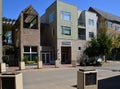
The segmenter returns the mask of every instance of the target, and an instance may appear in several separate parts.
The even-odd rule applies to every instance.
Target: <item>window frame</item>
[[[29,55],[29,61],[33,61],[32,57],[33,55],[34,54],[38,56],[38,46],[25,46],[23,47],[24,49],[23,55]],[[36,53],[35,51],[32,51],[32,47],[36,47],[37,49]],[[29,51],[25,52],[25,47],[29,47]]]
[[[61,11],[62,15],[61,16],[63,20],[67,21],[71,21],[71,12],[63,11]]]
[[[71,33],[71,27],[65,26],[61,26],[61,34],[64,35],[69,35],[70,37]],[[69,34],[68,34],[63,31],[67,30],[68,31],[69,30],[70,31]]]
[[[94,24],[94,19],[89,19],[89,24],[90,26],[94,26],[95,22]]]
[[[49,23],[52,23],[54,21],[55,17],[55,11],[54,11],[50,13],[49,16]]]
[[[89,38],[93,38],[94,36],[94,32],[89,32]]]

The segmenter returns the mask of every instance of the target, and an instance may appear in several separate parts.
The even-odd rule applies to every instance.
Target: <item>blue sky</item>
[[[46,8],[52,4],[55,0],[1,0],[3,1],[2,4],[3,2],[2,7],[2,11],[3,17],[5,17],[13,19],[17,19],[21,11],[27,7],[27,6],[32,5],[36,10],[39,14],[40,16],[45,12]],[[60,1],[66,2],[70,4],[72,4],[78,7],[79,10],[89,10],[87,9],[91,6],[102,10],[118,16],[120,16],[120,0],[62,0]]]

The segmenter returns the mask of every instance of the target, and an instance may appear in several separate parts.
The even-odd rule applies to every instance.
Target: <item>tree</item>
[[[109,54],[111,52],[112,48],[112,40],[111,35],[110,37],[107,33],[107,28],[104,18],[101,18],[100,21],[101,23],[100,24],[101,26],[98,32],[98,37],[97,38],[93,38],[89,43],[90,44],[89,47],[88,46],[84,52],[84,53],[90,57],[93,57],[101,55],[103,56],[103,60],[105,60],[106,62],[106,60],[105,56]]]
[[[110,54],[110,53],[112,49],[112,39],[108,34],[104,33],[99,33],[99,35],[97,39],[99,44],[99,54],[103,56],[103,60],[107,61],[105,57],[106,55]]]
[[[95,57],[99,55],[99,44],[96,38],[92,38],[90,42],[89,41],[89,45],[84,52],[84,53],[90,57]]]
[[[120,44],[120,35],[116,36],[116,34],[114,34],[112,38],[112,46],[113,56],[114,60],[117,59],[117,56],[119,52]],[[114,35],[115,35],[115,36],[114,37]]]

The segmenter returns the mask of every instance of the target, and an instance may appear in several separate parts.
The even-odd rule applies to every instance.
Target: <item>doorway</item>
[[[71,64],[71,47],[61,47],[61,63],[64,64]]]
[[[42,60],[43,64],[51,64],[53,61],[52,53],[50,52],[42,52]]]

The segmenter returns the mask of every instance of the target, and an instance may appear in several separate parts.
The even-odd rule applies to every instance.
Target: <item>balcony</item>
[[[80,28],[85,29],[86,28],[84,23],[78,23],[78,28]]]
[[[86,36],[84,35],[78,35],[78,39],[81,40],[86,40]]]

